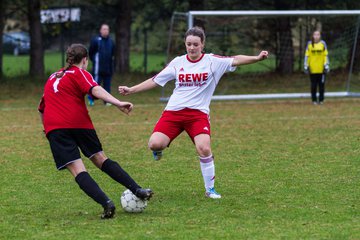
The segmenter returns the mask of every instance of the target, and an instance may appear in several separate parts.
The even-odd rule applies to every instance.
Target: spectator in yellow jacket
[[[306,49],[304,61],[304,69],[305,73],[309,73],[311,82],[311,96],[313,104],[323,104],[324,99],[325,85],[325,74],[329,72],[330,68],[329,67],[328,50],[325,41],[321,40],[321,32],[317,30],[313,32],[311,41],[308,42]],[[317,95],[317,88],[319,88],[319,100],[318,102]]]

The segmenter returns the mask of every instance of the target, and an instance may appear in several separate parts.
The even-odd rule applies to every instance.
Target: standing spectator
[[[92,62],[93,66],[92,72],[95,80],[100,86],[103,81],[103,86],[105,90],[109,93],[111,92],[111,82],[114,66],[114,61],[115,45],[113,41],[109,36],[110,28],[108,24],[102,24],[99,31],[99,35],[93,38],[91,41],[89,49],[89,57]],[[94,99],[88,94],[89,105],[92,106],[94,105]],[[104,102],[105,106],[109,106],[112,104]]]
[[[329,64],[327,45],[326,45],[325,41],[321,40],[321,32],[317,30],[313,32],[311,41],[308,42],[306,49],[304,63],[304,69],[305,73],[309,73],[311,82],[311,95],[312,101],[314,105],[323,104],[324,99],[325,85],[325,74],[330,71]],[[319,102],[317,99],[317,87],[319,87]]]

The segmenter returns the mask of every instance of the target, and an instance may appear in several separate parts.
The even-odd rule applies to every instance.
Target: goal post
[[[330,62],[330,66],[332,70],[328,76],[331,81],[336,80],[340,86],[325,92],[325,96],[332,97],[358,97],[360,93],[360,70],[356,67],[360,58],[356,53],[360,53],[359,46],[360,10],[307,10],[279,11],[190,11],[186,13],[174,13],[170,26],[167,54],[168,63],[172,58],[172,48],[177,49],[173,54],[180,53],[183,46],[182,40],[183,32],[192,27],[199,21],[204,25],[208,40],[205,47],[215,54],[236,54],[236,50],[232,49],[232,45],[241,46],[238,53],[251,55],[262,49],[270,50],[270,60],[265,61],[257,64],[257,70],[246,66],[242,67],[238,74],[231,78],[238,79],[255,79],[254,88],[261,78],[276,78],[276,71],[281,71],[281,63],[286,63],[289,57],[292,62],[291,71],[278,78],[303,79],[294,81],[296,84],[301,81],[302,88],[298,88],[301,92],[296,91],[294,85],[289,93],[286,89],[271,89],[267,92],[254,93],[244,92],[235,93],[224,89],[234,89],[231,84],[214,93],[213,100],[262,99],[289,98],[306,98],[310,97],[309,91],[303,92],[305,82],[308,83],[308,76],[301,74],[303,57],[305,51],[306,43],[310,38],[309,34],[316,28],[323,26],[328,45]],[[170,93],[164,90],[161,97],[161,101],[167,101]],[[289,43],[293,45],[285,51],[280,47]],[[174,44],[175,37],[179,43]],[[271,28],[278,29],[272,32]],[[282,28],[287,30],[281,32]],[[287,55],[281,59],[283,54]],[[176,30],[177,21],[179,23]],[[358,73],[354,76],[354,71]]]

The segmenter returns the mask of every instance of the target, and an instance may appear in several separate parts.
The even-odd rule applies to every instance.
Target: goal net
[[[293,98],[310,97],[310,85],[309,76],[303,73],[304,56],[307,42],[311,40],[312,32],[319,29],[322,34],[322,38],[327,44],[331,71],[326,76],[326,96],[333,97],[360,96],[360,10],[352,10],[350,11],[191,11],[187,13],[174,13],[171,21],[168,40],[167,61],[169,62],[175,57],[185,53],[185,48],[183,38],[185,31],[192,26],[199,26],[204,28],[207,36],[205,48],[205,52],[228,56],[240,54],[251,55],[256,55],[262,50],[268,50],[270,54],[269,59],[254,64],[241,66],[233,73],[226,74],[220,82],[212,99],[219,100],[250,99],[285,98]],[[166,101],[175,86],[169,82],[162,92],[161,100]]]

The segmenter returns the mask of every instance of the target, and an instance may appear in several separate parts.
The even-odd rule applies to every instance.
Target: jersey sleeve
[[[168,82],[175,79],[176,77],[176,71],[175,67],[177,59],[178,58],[176,58],[172,60],[163,70],[153,77],[153,81],[157,84],[163,87]]]
[[[98,85],[90,73],[85,70],[79,69],[79,76],[77,80],[78,85],[80,89],[80,90],[84,95],[87,94],[91,95],[91,89],[96,86],[98,86]]]
[[[221,56],[212,54],[210,54],[211,61],[212,65],[211,67],[214,73],[217,80],[219,80],[222,76],[224,74],[228,72],[232,72],[236,70],[236,67],[233,67],[232,65],[234,58],[232,57]]]

